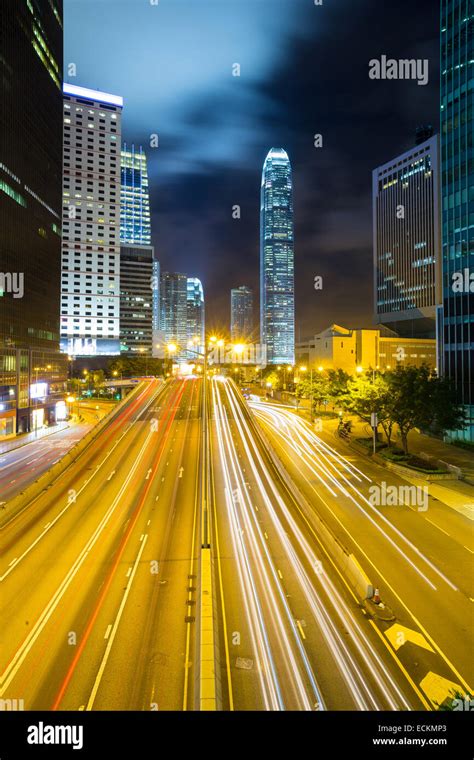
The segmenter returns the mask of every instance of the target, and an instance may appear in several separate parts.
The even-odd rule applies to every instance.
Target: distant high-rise
[[[453,435],[474,441],[474,157],[474,63],[473,0],[441,0],[441,118],[442,216],[444,353],[444,373],[452,379],[466,408],[469,420],[468,428]]]
[[[253,291],[244,285],[231,290],[231,319],[230,324],[231,340],[237,340],[241,339],[246,340],[252,337],[253,327]]]
[[[62,419],[65,411],[64,393],[67,376],[67,359],[59,351],[59,325],[61,274],[62,78],[63,42],[62,0],[39,3],[4,0],[0,5],[0,59],[1,77],[0,138],[0,440]]]
[[[260,234],[260,342],[266,346],[267,364],[293,364],[295,355],[295,339],[294,316],[295,305],[294,290],[294,241],[292,187],[292,174],[289,158],[285,150],[272,148],[265,159],[262,175],[261,190]]]
[[[187,274],[163,272],[160,279],[160,310],[161,314],[160,325],[164,340],[166,344],[175,344],[178,348],[177,358],[186,358],[186,352],[188,339],[187,326]]]
[[[61,349],[72,355],[114,355],[120,352],[119,329],[120,307],[120,165],[122,97],[69,84],[64,84],[63,239],[61,313]]]
[[[436,337],[436,308],[441,302],[440,178],[439,173],[439,139],[437,134],[373,171],[373,239],[375,323],[386,325],[404,337]]]
[[[129,150],[124,143],[121,152],[121,199],[120,222],[120,242],[135,245],[151,245],[151,238],[150,207],[149,198],[147,165],[146,156],[141,146],[136,150],[133,144]]]
[[[187,337],[188,343],[193,343],[193,349],[188,352],[190,358],[196,357],[194,352],[202,352],[205,344],[205,308],[203,287],[201,281],[197,278],[187,278]]]
[[[122,354],[152,354],[153,340],[153,303],[154,291],[153,286],[154,267],[153,246],[142,246],[122,245],[120,257],[120,341]]]
[[[154,248],[151,244],[150,210],[146,156],[141,146],[136,152],[134,144],[130,151],[124,143],[121,153],[121,158],[120,261],[120,335],[121,353],[130,354],[152,354],[156,341],[154,337],[159,329],[158,321],[159,305],[159,263],[155,260]]]

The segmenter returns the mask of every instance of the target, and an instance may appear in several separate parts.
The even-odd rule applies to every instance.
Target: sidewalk
[[[474,520],[474,468],[473,455],[466,451],[421,434],[413,430],[408,437],[409,452],[418,455],[423,452],[443,461],[461,468],[464,480],[447,480],[440,482],[430,482],[429,487],[430,495],[449,507],[462,514],[470,520]],[[368,437],[371,431],[370,426],[362,421],[351,417],[353,423],[351,439]],[[324,430],[333,437],[331,444],[342,440],[335,436],[338,420],[324,420]],[[415,485],[422,486],[425,482],[422,475],[418,476],[414,471],[413,476],[403,475],[403,479]],[[399,444],[399,439],[395,438],[395,443]],[[360,454],[370,458],[370,454]],[[382,437],[381,430],[378,438]]]
[[[0,445],[0,454],[4,454],[45,437],[63,430],[69,427],[69,422],[60,422],[55,425],[39,429],[39,430],[28,433],[22,434]]]
[[[409,433],[408,441],[409,451],[417,456],[422,452],[445,462],[461,468],[463,475],[463,480],[447,480],[440,483],[430,482],[430,494],[444,504],[462,514],[470,520],[474,520],[474,455],[470,452],[437,439],[431,438],[414,430]],[[349,446],[349,441],[344,441],[336,435],[338,419],[323,418],[323,431],[317,434],[330,445],[346,454]],[[351,438],[366,438],[371,436],[371,430],[370,425],[355,417],[345,414],[344,419],[353,422]],[[274,393],[273,398],[268,400],[294,407],[296,412],[295,399],[288,394]],[[299,405],[298,415],[310,421],[309,402],[303,400]],[[424,484],[424,480],[414,473],[413,478],[404,476],[402,478],[416,485]],[[371,459],[370,454],[359,452],[360,456]],[[400,446],[399,439],[395,435],[394,443]],[[379,439],[383,438],[383,432],[379,428]]]

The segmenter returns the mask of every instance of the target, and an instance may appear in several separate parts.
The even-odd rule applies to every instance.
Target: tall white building
[[[111,355],[120,353],[120,210],[121,188],[121,119],[123,99],[119,96],[64,83],[63,87],[64,107],[63,189],[61,317],[61,350],[75,356]]]

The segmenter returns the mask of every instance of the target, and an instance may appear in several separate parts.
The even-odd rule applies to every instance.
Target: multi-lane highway
[[[370,506],[366,492],[374,478],[319,439],[305,422],[287,410],[267,403],[246,403],[234,382],[221,376],[207,381],[206,395],[200,378],[144,381],[83,452],[47,489],[16,512],[3,515],[0,608],[2,623],[0,699],[22,699],[26,710],[197,710],[202,703],[202,640],[216,641],[215,661],[207,671],[216,675],[216,707],[226,710],[435,710],[451,688],[463,694],[469,692],[469,630],[473,595],[468,583],[467,535],[461,539],[462,526],[446,537],[422,515],[402,508],[388,513]],[[354,557],[369,580],[381,588],[385,613],[363,600],[328,550],[321,519]],[[211,547],[212,573],[203,587],[200,562],[202,541]],[[212,612],[213,634],[202,626],[203,593]],[[209,517],[209,532],[204,535],[203,504]]]
[[[379,626],[385,640],[434,708],[454,692],[467,693],[472,682],[473,562],[472,556],[474,549],[471,526],[465,517],[429,498],[417,504],[410,503],[405,481],[393,474],[352,457],[344,457],[319,437],[307,422],[292,411],[268,402],[251,402],[250,405],[263,428],[269,443],[314,510],[356,556],[376,586],[380,587],[383,598],[395,614],[396,621]],[[392,485],[403,498],[374,505],[374,485],[383,482],[386,494]]]
[[[25,709],[60,709],[79,710],[102,709],[180,709],[193,706],[193,618],[196,546],[197,474],[200,418],[199,381],[176,380],[161,387],[155,382],[145,383],[137,396],[50,489],[2,529],[2,542],[5,549],[0,570],[2,631],[1,697],[24,700]]]

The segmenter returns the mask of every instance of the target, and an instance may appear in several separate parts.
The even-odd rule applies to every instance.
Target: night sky
[[[263,162],[270,147],[283,147],[289,154],[293,169],[295,237],[296,338],[309,336],[335,322],[350,327],[372,325],[372,239],[371,170],[414,145],[416,125],[429,123],[439,130],[439,0],[323,0],[323,6],[315,6],[313,0],[159,0],[156,6],[145,0],[65,0],[65,80],[124,96],[123,141],[143,145],[148,156],[154,244],[163,270],[180,271],[202,279],[205,290],[208,328],[228,328],[230,288],[245,284],[255,289],[255,320],[258,324],[260,178]],[[368,78],[368,61],[384,54],[391,58],[429,58],[429,83],[424,87],[413,81],[375,81]],[[314,291],[314,276],[323,276],[323,291]],[[77,77],[67,77],[67,64],[76,63]],[[314,134],[323,134],[323,148],[313,147]],[[159,136],[159,148],[150,148],[150,134]],[[241,219],[232,219],[232,206],[241,206]],[[233,63],[240,63],[241,77],[232,76]]]

